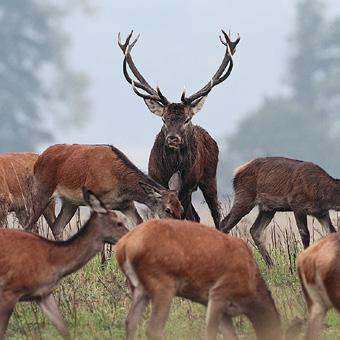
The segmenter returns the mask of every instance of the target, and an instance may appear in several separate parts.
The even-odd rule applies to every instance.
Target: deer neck
[[[66,241],[56,242],[50,257],[53,266],[55,267],[61,278],[81,268],[101,250],[103,246],[103,241],[99,232],[99,227],[97,227],[95,223],[91,223],[91,218],[82,228],[78,233]]]

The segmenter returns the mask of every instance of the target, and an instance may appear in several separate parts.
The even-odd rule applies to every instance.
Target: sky
[[[159,84],[162,91],[170,101],[176,102],[180,100],[180,95],[185,85],[188,94],[195,92],[211,79],[221,62],[224,54],[224,46],[219,42],[220,29],[230,30],[234,36],[239,32],[241,39],[234,60],[234,68],[230,77],[223,83],[214,88],[208,97],[202,110],[194,117],[193,122],[203,127],[222,145],[223,136],[232,132],[243,117],[257,106],[264,97],[280,92],[285,86],[284,68],[291,53],[288,38],[295,24],[295,6],[298,1],[290,0],[234,0],[214,1],[192,0],[183,1],[179,0],[117,1],[103,0],[95,4],[94,13],[86,15],[79,10],[68,17],[63,28],[70,37],[72,43],[68,56],[74,68],[85,73],[90,79],[89,97],[92,103],[91,114],[82,126],[60,130],[55,142],[82,143],[110,143],[119,148],[143,170],[147,169],[148,156],[156,135],[162,124],[161,119],[150,112],[141,98],[135,95],[123,76],[122,69],[123,55],[117,44],[117,35],[120,31],[124,38],[132,28],[141,36],[131,54],[138,68],[151,85]],[[330,15],[339,8],[336,0],[328,0],[328,11]]]

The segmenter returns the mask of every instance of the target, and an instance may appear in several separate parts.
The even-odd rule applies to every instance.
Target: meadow
[[[114,257],[108,260],[104,266],[101,265],[101,258],[98,256],[82,269],[63,280],[56,291],[55,295],[64,317],[68,324],[73,339],[125,339],[124,323],[131,300],[130,294],[125,283],[125,279],[118,269]],[[269,250],[276,265],[271,270],[267,268],[249,238],[248,230],[253,220],[252,216],[244,218],[232,233],[247,240],[253,251],[263,275],[271,291],[282,320],[283,328],[286,329],[298,319],[305,320],[305,304],[296,273],[296,258],[301,249],[301,244],[293,221],[288,214],[272,222],[266,234]],[[62,339],[51,324],[42,314],[38,306],[32,303],[24,302],[17,305],[9,325],[6,338],[11,340],[28,339]],[[202,339],[204,335],[205,319],[205,307],[178,298],[173,302],[169,319],[166,326],[167,339]],[[340,339],[340,319],[335,311],[330,311],[327,316],[323,333],[323,339]],[[255,339],[252,327],[245,317],[238,317],[234,319],[234,324],[241,339]],[[312,218],[309,222],[312,239],[320,238],[323,232]],[[146,316],[138,334],[138,339],[146,339],[145,334]],[[75,222],[76,228],[81,224],[79,214]],[[296,338],[303,339],[303,330]]]

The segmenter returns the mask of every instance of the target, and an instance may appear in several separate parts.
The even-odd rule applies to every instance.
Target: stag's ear
[[[191,112],[192,117],[193,116],[202,109],[203,106],[207,97],[207,95],[203,97],[202,97],[191,104],[190,108]]]
[[[170,190],[173,190],[177,192],[177,194],[178,194],[181,188],[182,183],[180,173],[179,171],[178,171],[173,174],[168,183],[168,186]]]
[[[159,190],[153,186],[144,182],[141,182],[140,180],[139,184],[147,195],[150,197],[158,199],[162,197],[162,196]]]
[[[98,213],[106,214],[108,211],[104,205],[96,196],[96,195],[85,187],[82,187],[82,190],[85,203],[95,212]]]
[[[144,99],[145,102],[150,111],[158,116],[162,117],[164,112],[164,106],[157,102],[157,101],[150,99]]]

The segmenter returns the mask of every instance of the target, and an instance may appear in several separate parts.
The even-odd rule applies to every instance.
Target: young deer
[[[30,181],[33,174],[33,168],[35,163],[39,156],[38,154],[26,152],[24,153],[4,153],[0,154],[0,226],[5,226],[5,221],[9,212],[14,212],[21,226],[24,226],[28,219],[29,208],[32,203],[31,190],[31,185]],[[52,201],[43,212],[45,218],[50,226],[55,221],[54,202]]]
[[[220,225],[220,213],[217,195],[216,172],[219,151],[217,144],[207,131],[200,127],[192,124],[191,120],[197,112],[201,110],[208,95],[213,88],[228,78],[233,68],[233,60],[232,56],[240,40],[239,36],[233,43],[227,33],[222,31],[225,41],[220,37],[222,44],[226,46],[224,57],[220,66],[212,78],[202,89],[187,98],[184,90],[181,97],[181,103],[170,103],[166,97],[162,94],[159,88],[153,89],[140,73],[132,60],[131,51],[139,36],[131,44],[132,31],[128,36],[125,43],[121,43],[119,35],[119,45],[124,54],[123,71],[125,77],[137,95],[143,98],[150,111],[156,115],[161,117],[163,121],[163,126],[156,139],[150,154],[148,170],[150,176],[163,186],[167,186],[169,180],[174,173],[179,172],[181,177],[182,186],[179,192],[179,197],[184,209],[183,218],[199,221],[199,217],[191,203],[192,192],[199,187],[202,192],[211,212],[216,228]],[[129,76],[127,65],[136,79],[135,81]]]
[[[339,236],[335,234],[331,234],[318,241],[300,254],[297,261],[298,272],[302,288],[308,308],[308,324],[307,328],[306,339],[311,340],[318,340],[322,329],[322,322],[328,310],[333,307],[340,312],[340,265],[339,261],[340,249],[340,243]]]
[[[307,225],[307,215],[313,215],[328,232],[336,232],[329,215],[329,209],[340,210],[340,181],[331,177],[321,168],[313,163],[279,157],[268,157],[255,159],[235,169],[233,183],[235,195],[232,209],[225,219],[221,222],[220,229],[227,233],[247,214],[257,205],[259,212],[255,222],[251,227],[250,232],[255,243],[268,266],[274,265],[263,242],[264,231],[277,211],[293,211],[302,241],[306,249],[310,243],[310,235]]]
[[[280,318],[270,293],[264,281],[261,276],[251,251],[245,242],[238,238],[223,234],[215,229],[190,221],[166,220],[150,220],[133,229],[116,244],[116,257],[120,268],[126,276],[132,293],[133,299],[126,321],[127,339],[133,339],[139,322],[150,300],[152,307],[150,321],[147,329],[148,339],[161,339],[163,329],[169,313],[171,302],[174,296],[183,297],[207,306],[206,327],[206,339],[212,340],[216,338],[219,326],[224,336],[230,339],[237,339],[232,321],[232,317],[242,314],[246,315],[252,323],[258,338],[266,340],[281,339]]]
[[[120,151],[115,147],[108,145],[57,144],[48,148],[41,154],[34,167],[33,191],[34,203],[30,220],[26,228],[30,230],[52,197],[58,195],[62,201],[62,209],[55,222],[51,227],[55,239],[61,239],[64,228],[73,216],[78,206],[85,204],[80,189],[85,186],[95,193],[109,209],[119,210],[129,217],[136,224],[143,222],[132,201],[136,201],[145,204],[159,217],[180,218],[183,209],[177,197],[179,182],[178,174],[174,174],[169,183],[170,190],[164,188],[142,172]]]
[[[46,315],[64,338],[69,338],[69,333],[56,304],[52,292],[62,278],[74,272],[82,267],[102,249],[105,241],[114,245],[128,230],[114,212],[108,210],[94,194],[84,188],[84,200],[91,208],[91,216],[79,232],[67,241],[51,241],[32,233],[11,229],[0,229],[0,339],[4,336],[8,322],[17,301],[36,301]]]

